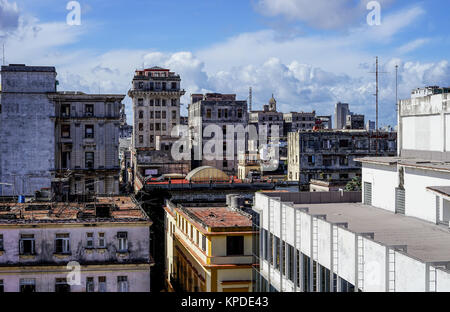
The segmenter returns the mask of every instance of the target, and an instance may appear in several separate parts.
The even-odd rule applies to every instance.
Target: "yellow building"
[[[168,200],[165,205],[166,225],[166,275],[169,291],[208,292],[248,292],[252,290],[252,224],[250,216],[243,212],[234,210],[227,207],[190,207],[175,205]]]

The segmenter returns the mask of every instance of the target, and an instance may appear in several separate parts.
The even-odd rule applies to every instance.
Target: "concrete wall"
[[[397,167],[396,165],[381,165],[364,163],[362,170],[362,177],[363,195],[364,193],[364,182],[372,183],[372,205],[395,213],[395,188],[399,186]]]
[[[442,132],[443,132],[441,119],[441,115],[436,115],[432,116],[413,116],[403,117],[403,130],[402,134],[403,148],[413,150],[442,151]]]
[[[49,188],[51,183],[50,170],[54,167],[55,151],[54,125],[50,117],[55,114],[54,106],[47,97],[46,92],[55,92],[55,83],[56,73],[54,68],[37,68],[21,67],[24,71],[8,71],[10,67],[3,66],[2,71],[2,92],[0,93],[2,109],[0,115],[0,182],[13,184],[14,187],[0,186],[2,195],[12,195],[17,194],[32,195],[42,188]]]

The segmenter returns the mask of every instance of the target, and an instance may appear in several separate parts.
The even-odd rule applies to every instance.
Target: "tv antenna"
[[[251,113],[252,109],[252,87],[250,87],[249,90],[249,110]]]

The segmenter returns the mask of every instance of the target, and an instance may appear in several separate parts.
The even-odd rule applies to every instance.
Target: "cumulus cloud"
[[[358,1],[350,0],[317,0],[313,1],[309,0],[260,0],[257,4],[257,10],[261,13],[267,16],[282,16],[292,20],[297,20],[303,22],[308,26],[320,29],[341,29],[352,25],[358,22],[365,22],[368,13],[367,8],[367,4],[370,0],[362,0]],[[382,8],[386,8],[393,0],[378,0]]]

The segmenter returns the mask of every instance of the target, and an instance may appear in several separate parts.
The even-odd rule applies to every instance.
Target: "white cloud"
[[[0,37],[5,36],[11,31],[14,31],[19,25],[19,11],[18,7],[16,3],[9,3],[8,0],[0,0]]]
[[[402,54],[406,54],[415,50],[430,42],[432,40],[429,38],[418,38],[403,45],[396,49],[397,53]]]
[[[339,29],[350,26],[358,22],[365,22],[368,11],[366,6],[369,0],[362,0],[358,1],[350,0],[313,0],[260,0],[257,4],[257,10],[262,14],[268,16],[280,16],[285,17],[291,20],[297,20],[303,22],[311,27],[322,29]],[[378,0],[383,10],[392,2],[392,0]]]

